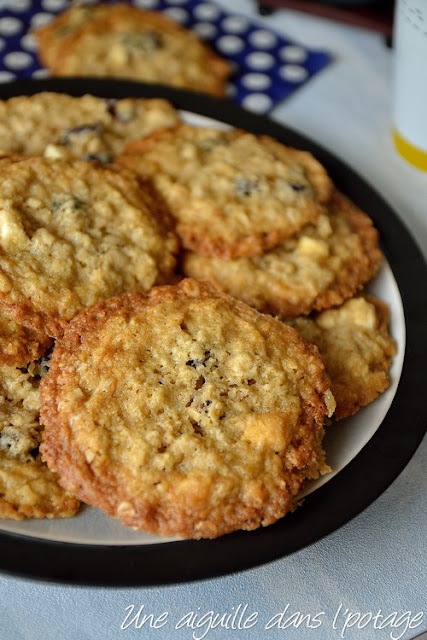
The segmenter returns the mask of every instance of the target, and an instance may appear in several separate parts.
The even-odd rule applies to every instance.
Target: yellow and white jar
[[[427,0],[397,0],[395,16],[394,31],[395,65],[394,92],[394,117],[393,138],[396,149],[405,160],[419,169],[427,171]]]

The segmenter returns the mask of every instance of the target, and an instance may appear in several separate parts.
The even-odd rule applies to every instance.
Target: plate
[[[391,306],[391,331],[398,344],[398,352],[391,370],[391,386],[377,400],[354,416],[330,428],[325,439],[326,457],[334,472],[306,486],[304,506],[271,526],[251,532],[238,532],[213,540],[187,541],[150,535],[127,528],[95,509],[85,508],[76,518],[62,520],[0,521],[0,569],[14,574],[78,584],[127,585],[152,585],[187,581],[222,575],[256,566],[291,554],[327,535],[350,520],[375,500],[391,483],[411,458],[424,434],[427,414],[426,400],[417,392],[418,377],[427,358],[427,339],[424,329],[424,319],[427,314],[427,293],[424,287],[415,287],[414,283],[427,281],[427,269],[419,249],[398,217],[373,189],[342,162],[311,140],[262,116],[251,114],[226,101],[190,92],[132,82],[73,78],[35,81],[23,81],[0,86],[0,98],[46,91],[63,92],[78,96],[87,93],[109,98],[136,97],[162,97],[171,101],[185,119],[193,124],[243,128],[258,134],[268,134],[286,144],[310,151],[325,166],[338,188],[370,215],[378,229],[386,261],[369,289]]]

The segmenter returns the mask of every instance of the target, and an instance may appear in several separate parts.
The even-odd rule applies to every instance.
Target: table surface
[[[300,640],[332,640],[341,638],[363,640],[408,640],[427,628],[425,569],[427,532],[425,466],[427,444],[425,440],[408,465],[386,492],[361,514],[339,530],[302,551],[264,566],[222,578],[157,588],[87,588],[53,584],[0,575],[0,636],[6,640],[114,640],[120,637],[166,640],[202,638],[252,640],[262,638]],[[309,136],[340,157],[378,191],[402,218],[427,255],[427,176],[403,163],[394,152],[390,138],[393,54],[378,34],[289,11],[281,10],[258,21],[307,45],[328,49],[335,55],[335,61],[274,111],[271,117]],[[210,627],[200,619],[201,614],[231,614],[238,611],[233,628]],[[217,2],[237,13],[255,17],[254,3],[243,0]],[[184,623],[191,611],[198,614],[201,626],[192,628]],[[125,620],[133,605],[134,614],[141,609],[139,621]],[[282,627],[272,624],[280,618]],[[272,628],[263,629],[269,620]],[[148,616],[143,626],[143,612]],[[240,628],[246,619],[246,629]]]

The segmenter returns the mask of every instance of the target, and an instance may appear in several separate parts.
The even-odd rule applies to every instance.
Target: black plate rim
[[[416,391],[420,372],[427,358],[427,337],[424,320],[427,316],[427,290],[415,285],[427,280],[427,266],[420,249],[399,217],[371,186],[346,164],[312,140],[270,119],[246,111],[226,100],[158,85],[84,78],[56,79],[24,80],[0,85],[0,99],[46,91],[62,92],[77,96],[89,93],[105,98],[136,97],[158,97],[170,100],[177,108],[200,114],[255,133],[270,135],[289,145],[308,150],[324,164],[337,186],[371,216],[379,231],[383,250],[390,263],[402,297],[406,326],[406,349],[400,382],[391,406],[378,430],[356,457],[334,478],[306,498],[304,507],[267,528],[251,532],[238,532],[215,540],[185,541],[136,546],[87,545],[49,541],[13,533],[0,532],[0,570],[7,574],[33,579],[71,584],[109,587],[166,585],[217,577],[263,565],[298,551],[330,534],[353,519],[379,497],[403,470],[422,441],[427,421],[427,403]]]

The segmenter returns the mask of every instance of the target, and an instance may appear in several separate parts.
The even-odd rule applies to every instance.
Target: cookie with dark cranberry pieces
[[[58,76],[97,76],[120,78],[165,84],[221,96],[225,94],[226,82],[230,72],[228,63],[199,38],[195,32],[183,27],[159,12],[149,11],[123,3],[109,5],[99,4],[84,12],[78,7],[72,7],[56,18],[48,25],[35,31],[39,44],[39,55],[52,74]]]
[[[76,97],[61,93],[42,92],[29,96],[20,96],[0,101],[0,153],[14,154],[44,155],[53,158],[94,160],[101,163],[110,162],[123,148],[128,141],[139,138],[158,128],[175,125],[179,120],[178,113],[168,101],[160,99],[147,99],[129,98],[114,100],[88,95]]]
[[[197,538],[212,538],[240,529],[250,530],[273,523],[297,506],[298,492],[306,478],[315,478],[327,471],[322,444],[324,418],[332,413],[335,405],[318,352],[289,327],[274,318],[259,313],[206,284],[187,279],[178,285],[153,288],[149,293],[127,293],[80,312],[70,324],[54,351],[49,372],[42,382],[42,413],[45,429],[41,453],[50,468],[60,475],[62,485],[92,506],[96,506],[129,526],[158,534]]]
[[[2,167],[2,188],[0,200],[4,209],[0,242],[0,304],[9,308],[16,322],[55,337],[61,334],[68,321],[82,308],[121,292],[135,289],[148,290],[155,284],[170,282],[174,272],[178,243],[167,214],[150,190],[145,188],[134,174],[112,165],[107,167],[82,161],[51,160],[40,157],[34,157]]]
[[[267,136],[259,136],[240,130],[223,130],[185,125],[166,130],[159,130],[139,141],[129,143],[117,160],[150,179],[166,202],[177,221],[177,230],[185,247],[205,256],[214,256],[224,259],[258,255],[296,233],[308,224],[316,222],[331,194],[332,183],[323,167],[310,153],[287,147]]]

